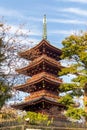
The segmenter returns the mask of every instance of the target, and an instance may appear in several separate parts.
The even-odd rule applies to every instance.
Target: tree
[[[5,23],[3,23],[3,25],[0,29],[0,35],[2,38],[4,47],[3,48],[3,53],[5,54],[6,58],[3,63],[3,68],[4,70],[2,71],[6,71],[5,74],[5,80],[10,83],[9,85],[12,86],[17,82],[17,78],[15,78],[19,75],[15,72],[15,67],[16,69],[19,65],[20,66],[19,62],[22,63],[20,62],[24,63],[22,65],[27,64],[25,60],[25,62],[22,61],[24,60],[21,60],[17,53],[19,53],[17,52],[26,48],[26,47],[30,47],[31,46],[27,44],[26,46],[26,42],[30,43],[29,42],[27,38],[28,38],[28,31],[27,31],[24,29],[23,28],[24,25],[20,24],[19,27],[15,27],[10,25],[8,25]],[[13,82],[9,82],[10,80]]]
[[[30,42],[28,38],[28,32],[30,32],[26,29],[23,29],[24,25],[20,24],[19,27],[16,27],[8,25],[2,21],[2,23],[0,25],[0,110],[2,107],[8,99],[12,96],[13,86],[19,81],[20,81],[18,77],[18,75],[15,71],[15,67],[16,68],[22,64],[22,65],[27,64],[27,60],[26,62],[23,62],[23,59],[22,61],[18,55],[17,56],[18,51],[24,48],[25,49],[26,47],[30,47]],[[23,77],[23,79],[26,77],[20,76],[20,78]],[[28,44],[25,43],[28,42]],[[20,62],[21,64],[18,63]]]
[[[21,24],[17,26],[8,25],[2,18],[1,22],[2,21],[0,25],[1,25],[0,28],[0,37],[2,40],[3,48],[2,46],[2,51],[5,57],[5,58],[2,63],[2,65],[0,65],[0,67],[2,71],[1,76],[4,75],[4,80],[6,84],[7,86],[8,84],[10,91],[11,89],[12,98],[13,96],[12,100],[16,99],[14,100],[20,100],[21,96],[22,97],[20,93],[18,91],[16,92],[13,87],[14,86],[18,84],[24,83],[27,77],[27,76],[22,75],[17,73],[15,70],[16,69],[21,67],[21,68],[25,66],[30,62],[26,60],[25,60],[18,55],[19,52],[31,47],[34,45],[32,41],[29,40],[30,29],[29,31],[26,25],[25,27],[25,24]],[[39,54],[38,50],[34,51],[31,52],[36,56],[40,55]],[[17,95],[18,93],[18,97]],[[2,98],[2,95],[1,96]]]
[[[1,109],[3,105],[4,105],[6,100],[9,100],[7,99],[11,97],[10,88],[6,82],[4,78],[4,74],[1,67],[4,60],[5,60],[5,56],[3,52],[3,42],[1,37],[0,40],[0,70],[1,68],[0,75],[0,109]]]
[[[87,116],[86,111],[84,111],[84,108],[80,108],[78,104],[76,108],[76,104],[74,100],[73,101],[74,97],[78,97],[78,98],[83,95],[84,95],[85,92],[86,98],[87,100],[87,33],[83,33],[79,35],[72,35],[64,39],[62,43],[63,44],[62,53],[63,51],[62,56],[61,58],[66,62],[68,61],[67,67],[64,67],[60,73],[61,76],[68,75],[68,76],[70,75],[74,75],[74,78],[71,79],[71,83],[63,83],[60,88],[61,92],[66,92],[66,96],[62,96],[60,100],[59,101],[67,106],[67,110],[66,115],[72,118],[77,119],[81,119],[82,116]]]
[[[41,124],[46,125],[50,125],[52,121],[51,122],[52,118],[51,120],[48,119],[48,115],[43,114],[34,112],[27,112],[25,116],[24,117],[24,118],[26,122],[28,118],[29,120],[27,121],[31,124],[39,124],[40,125]]]

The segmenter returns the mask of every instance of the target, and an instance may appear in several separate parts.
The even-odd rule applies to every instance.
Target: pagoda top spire
[[[46,15],[44,15],[43,22],[43,39],[47,39],[47,30],[46,19]]]

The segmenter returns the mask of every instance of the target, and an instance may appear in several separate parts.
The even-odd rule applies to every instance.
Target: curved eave
[[[11,105],[11,107],[18,109],[23,109],[24,107],[33,105],[37,104],[41,102],[47,102],[53,105],[60,106],[61,107],[65,107],[65,106],[57,102],[59,101],[56,99],[44,96],[42,96],[37,98],[36,98],[29,101],[25,101],[21,103]]]
[[[21,91],[25,91],[25,93],[28,89],[28,93],[31,88],[32,84],[34,85],[42,81],[45,81],[53,85],[60,86],[58,85],[62,83],[62,80],[57,80],[59,79],[55,80],[50,79],[52,78],[43,77],[41,78],[39,78],[35,80],[33,80],[25,84],[19,85],[20,86],[15,86],[14,89]]]
[[[60,55],[62,54],[62,51],[58,48],[57,48],[49,43],[47,40],[43,39],[44,40],[40,40],[42,41],[34,47],[23,52],[21,52],[18,54],[22,57],[25,57],[27,55],[31,52],[37,49],[43,45],[44,44],[51,49]]]
[[[42,56],[36,60],[32,62],[27,66],[20,69],[16,69],[17,72],[19,73],[26,74],[28,69],[28,72],[30,68],[30,70],[34,68],[36,68],[34,67],[44,62],[45,64],[46,62],[49,66],[56,67],[54,68],[59,69],[64,68],[64,67],[60,65],[60,63],[53,59],[46,56]]]

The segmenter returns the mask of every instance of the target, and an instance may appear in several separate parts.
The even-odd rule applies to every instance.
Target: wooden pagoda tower
[[[43,38],[40,42],[39,44],[38,44],[34,47],[26,51],[18,53],[23,58],[30,60],[30,61],[29,65],[23,68],[15,70],[18,72],[18,73],[26,75],[30,77],[26,82],[25,84],[19,85],[15,87],[13,87],[17,90],[25,92],[27,92],[31,95],[27,96],[23,102],[17,104],[13,104],[12,107],[23,110],[37,112],[48,114],[49,116],[63,118],[62,112],[64,111],[65,107],[65,106],[59,103],[58,104],[59,94],[59,89],[60,85],[62,82],[62,80],[58,78],[58,73],[61,69],[62,66],[61,65],[59,61],[62,53],[61,50],[53,46],[49,43],[47,39],[46,17],[44,14],[43,31]]]

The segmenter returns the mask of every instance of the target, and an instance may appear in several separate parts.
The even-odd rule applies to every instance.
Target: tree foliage
[[[66,116],[70,117],[71,118],[77,120],[79,120],[83,117],[81,116],[85,117],[86,115],[86,114],[83,110],[82,108],[77,108],[77,109],[73,107],[70,106],[67,111]]]
[[[14,120],[18,119],[19,115],[18,117],[18,112],[14,109],[10,108],[12,107],[7,107],[5,106],[1,109],[0,114],[0,120]]]
[[[28,64],[27,63],[27,61],[24,62],[24,61],[20,59],[20,58],[17,54],[21,49],[25,49],[26,47],[30,47],[30,44],[25,45],[26,41],[27,42],[29,43],[28,38],[28,30],[26,29],[24,29],[24,25],[22,24],[21,24],[17,27],[8,25],[8,24],[1,20],[3,22],[0,25],[0,108],[4,105],[5,101],[11,97],[12,91],[12,87],[17,83],[19,83],[19,81],[24,81],[25,79],[25,77],[23,76],[19,76],[19,74],[15,72],[15,69],[20,66],[22,66],[18,63],[22,63],[22,65]],[[23,80],[18,80],[21,79]]]
[[[0,42],[0,109],[1,109],[3,105],[4,105],[6,100],[7,100],[11,97],[10,88],[4,78],[4,74],[2,70],[1,71],[2,64],[3,62],[6,58],[3,52],[3,45],[4,47],[3,42],[1,37]]]
[[[60,102],[68,108],[71,104],[74,104],[72,95],[68,94],[66,94],[66,95],[61,97],[59,100],[59,102]]]
[[[62,55],[62,60],[68,61],[67,67],[61,69],[63,70],[60,72],[60,76],[69,75],[69,74],[74,75],[74,78],[71,79],[71,83],[63,83],[60,88],[61,93],[62,92],[66,92],[66,96],[62,97],[61,98],[60,102],[62,103],[62,100],[64,104],[64,101],[67,107],[68,105],[67,109],[67,113],[66,115],[72,118],[80,119],[82,114],[82,116],[86,116],[87,115],[82,113],[86,113],[84,111],[84,109],[80,109],[80,107],[78,110],[78,107],[75,107],[75,102],[73,106],[72,105],[72,101],[75,101],[71,99],[75,98],[73,97],[78,97],[78,98],[83,95],[85,94],[83,92],[84,88],[87,89],[86,87],[87,81],[87,33],[83,33],[79,35],[72,35],[66,38],[62,41],[63,46],[62,51],[63,52]],[[67,98],[69,95],[70,94],[72,98],[69,98],[68,102],[67,99]]]
[[[24,117],[25,121],[27,119],[29,119],[29,123],[32,124],[38,124],[49,125],[51,122],[52,121],[48,119],[48,115],[34,112],[29,112],[31,111],[27,112],[27,113]]]

